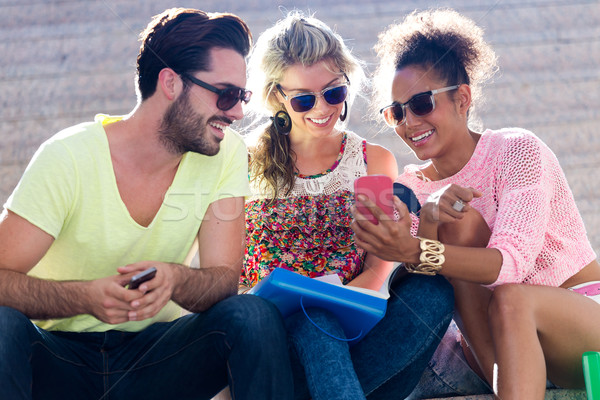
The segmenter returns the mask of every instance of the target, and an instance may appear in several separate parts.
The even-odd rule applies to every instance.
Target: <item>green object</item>
[[[586,387],[587,397],[588,400],[600,400],[600,352],[590,351],[584,353],[582,357],[583,368]]]

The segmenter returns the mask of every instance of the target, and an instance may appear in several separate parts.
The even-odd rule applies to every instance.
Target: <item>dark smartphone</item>
[[[369,175],[357,178],[354,183],[355,196],[361,194],[365,195],[371,200],[389,216],[392,218],[394,217],[393,207],[392,186],[392,179],[385,175]],[[360,202],[356,201],[355,203],[358,211],[360,211],[372,224],[378,224],[378,221],[374,215],[364,206]]]
[[[142,283],[147,281],[155,277],[157,271],[155,267],[151,267],[133,276],[130,281],[128,287],[128,289],[137,289]]]
[[[398,197],[407,207],[410,213],[416,214],[417,216],[421,208],[421,206],[416,196],[412,190],[406,186],[398,182],[394,182],[393,187],[393,191],[394,195]]]

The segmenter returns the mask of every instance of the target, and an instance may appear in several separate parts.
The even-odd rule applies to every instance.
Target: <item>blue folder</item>
[[[312,279],[282,268],[275,268],[267,277],[263,279],[248,292],[266,299],[274,303],[278,308],[284,318],[303,309],[306,315],[310,320],[310,307],[316,307],[328,310],[336,316],[346,335],[346,339],[337,338],[348,341],[350,345],[358,343],[385,315],[387,306],[387,299],[358,291],[343,286]]]

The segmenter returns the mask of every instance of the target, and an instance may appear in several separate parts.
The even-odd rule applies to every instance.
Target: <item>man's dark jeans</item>
[[[0,307],[0,398],[13,400],[28,399],[61,400],[158,399],[210,399],[229,383],[233,399],[292,399],[293,387],[285,331],[279,312],[272,304],[256,296],[233,296],[218,303],[204,313],[187,315],[173,322],[154,324],[139,333],[112,331],[97,333],[48,332],[37,327],[21,313],[11,308]]]

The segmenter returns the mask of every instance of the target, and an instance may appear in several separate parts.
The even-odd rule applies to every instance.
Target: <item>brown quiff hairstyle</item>
[[[170,68],[180,75],[197,71],[205,71],[210,68],[208,56],[211,49],[216,47],[231,49],[246,57],[251,46],[252,40],[250,31],[245,22],[235,15],[227,13],[207,13],[201,10],[185,8],[171,8],[160,14],[156,15],[140,35],[141,45],[137,60],[137,88],[142,102],[154,94],[159,72],[165,68]]]

